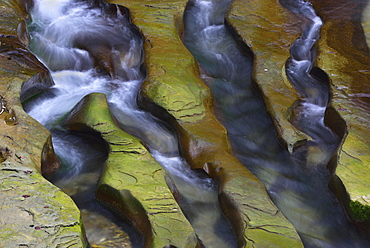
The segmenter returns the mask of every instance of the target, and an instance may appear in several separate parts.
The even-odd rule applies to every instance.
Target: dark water
[[[31,49],[46,66],[50,69],[55,85],[38,97],[23,104],[28,113],[51,131],[53,135],[53,142],[56,153],[63,163],[61,169],[54,174],[49,176],[50,180],[71,196],[82,211],[86,228],[87,236],[91,244],[97,245],[106,240],[114,240],[117,232],[104,232],[108,229],[121,229],[129,234],[131,245],[135,247],[142,247],[143,237],[126,221],[103,208],[95,199],[96,185],[109,152],[103,139],[88,137],[62,129],[59,124],[65,115],[86,95],[97,92],[106,94],[110,110],[120,128],[142,140],[159,163],[169,174],[168,183],[177,196],[180,206],[192,225],[201,243],[206,247],[236,247],[236,238],[229,222],[223,214],[218,198],[218,184],[204,172],[191,170],[186,161],[181,157],[177,137],[169,126],[137,106],[137,95],[145,75],[141,34],[130,22],[127,9],[99,1],[66,1],[36,0],[31,12],[32,21],[28,26],[31,36]],[[125,241],[121,232],[122,240],[115,240],[120,247]],[[100,228],[98,222],[107,224]],[[95,226],[89,218],[95,219]]]
[[[104,247],[141,247],[144,241],[142,236],[131,223],[102,206],[95,198],[95,191],[106,160],[109,152],[109,148],[99,134],[84,134],[76,132],[61,130],[53,130],[52,133],[54,149],[56,153],[61,161],[61,168],[55,173],[46,178],[60,188],[73,199],[80,210],[88,241],[92,245],[100,245]]]
[[[95,198],[96,185],[108,154],[108,147],[99,135],[88,136],[61,129],[59,122],[83,97],[91,93],[98,92],[106,94],[110,109],[120,128],[142,140],[155,158],[168,173],[168,183],[184,213],[191,223],[201,242],[206,247],[237,247],[235,235],[229,222],[224,216],[218,200],[219,193],[218,184],[203,171],[193,171],[182,157],[176,135],[169,126],[137,106],[137,94],[145,77],[141,33],[130,23],[127,9],[114,5],[109,5],[100,1],[41,0],[35,1],[29,28],[31,32],[31,50],[49,67],[56,85],[23,106],[27,112],[51,131],[56,152],[63,163],[61,169],[48,178],[70,195],[82,211],[87,228],[87,236],[92,245],[111,240],[121,245],[142,246],[143,238],[130,223],[99,205]],[[370,240],[349,219],[343,206],[348,200],[343,184],[334,174],[336,166],[336,157],[345,132],[345,125],[335,110],[330,107],[331,96],[329,79],[325,72],[315,66],[317,42],[323,21],[309,3],[297,0],[281,0],[280,4],[303,20],[302,33],[290,47],[290,57],[286,63],[286,74],[300,98],[292,108],[291,122],[298,129],[313,138],[296,145],[292,153],[280,142],[275,128],[267,111],[257,83],[253,81],[253,51],[243,43],[236,32],[224,19],[232,0],[220,0],[196,1],[190,0],[184,12],[184,43],[197,60],[204,71],[202,77],[211,89],[215,100],[215,114],[227,129],[234,153],[241,162],[264,183],[271,198],[297,230],[306,247],[370,247]],[[333,195],[333,189],[343,193],[340,203],[337,194]],[[102,226],[93,224],[106,223]]]
[[[183,18],[184,30],[183,42],[196,59],[204,72],[203,78],[211,89],[215,99],[215,113],[227,130],[234,153],[241,162],[264,183],[271,198],[297,230],[305,247],[370,247],[369,238],[350,221],[342,204],[347,204],[349,199],[339,178],[334,175],[336,164],[336,156],[345,132],[345,125],[335,110],[328,106],[330,99],[329,79],[325,72],[315,66],[316,54],[315,45],[318,39],[322,21],[317,15],[310,3],[297,0],[283,0],[279,3],[303,20],[302,34],[290,47],[291,56],[286,63],[286,73],[300,98],[292,108],[292,123],[296,128],[310,136],[312,140],[296,144],[292,153],[288,151],[284,144],[280,143],[274,126],[267,112],[258,87],[252,79],[253,54],[250,48],[243,44],[234,29],[225,22],[225,17],[231,1],[206,1],[192,0],[188,2]],[[329,188],[342,192],[342,203]],[[333,129],[329,122],[340,124]]]

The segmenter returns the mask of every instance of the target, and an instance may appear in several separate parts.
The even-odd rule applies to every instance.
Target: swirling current
[[[166,182],[195,232],[197,247],[242,247],[250,245],[248,237],[244,237],[230,218],[221,200],[222,186],[207,170],[193,170],[191,164],[183,155],[181,142],[176,127],[144,109],[139,96],[142,85],[148,75],[143,44],[146,37],[131,22],[129,10],[122,6],[98,0],[72,1],[35,0],[28,6],[30,17],[27,26],[30,37],[30,49],[50,71],[54,84],[35,97],[25,99],[23,106],[27,113],[47,128],[52,134],[54,150],[63,165],[56,171],[44,177],[71,196],[81,211],[89,247],[153,247],[152,242],[128,216],[122,216],[96,199],[96,188],[110,152],[107,144],[99,134],[92,132],[88,134],[67,129],[63,124],[67,116],[88,97],[97,93],[104,94],[112,117],[119,128],[137,138],[166,172]],[[284,72],[299,97],[290,109],[289,121],[298,130],[310,138],[296,143],[291,152],[283,142],[267,109],[262,91],[254,78],[255,54],[226,19],[232,0],[189,0],[183,12],[179,32],[183,43],[198,63],[201,77],[212,93],[215,116],[227,131],[233,154],[245,168],[254,174],[264,185],[270,198],[296,230],[305,247],[370,247],[370,237],[349,216],[349,197],[342,182],[335,174],[337,158],[347,131],[345,123],[338,113],[331,105],[332,95],[329,76],[315,64],[318,57],[317,42],[320,38],[320,30],[324,22],[318,15],[310,2],[301,0],[279,0],[279,4],[301,19],[302,31],[290,46],[290,57],[286,60]]]

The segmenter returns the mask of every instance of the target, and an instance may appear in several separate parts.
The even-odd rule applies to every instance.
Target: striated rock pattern
[[[311,1],[318,13],[323,19],[324,23],[321,33],[322,38],[318,41],[319,53],[318,65],[329,75],[332,81],[333,97],[333,104],[346,122],[348,127],[348,134],[343,145],[337,170],[337,174],[341,177],[349,192],[352,199],[357,200],[365,204],[370,205],[370,192],[369,187],[370,165],[370,156],[368,152],[370,145],[370,135],[368,131],[370,118],[370,94],[370,54],[369,45],[366,41],[363,28],[361,24],[361,18],[367,15],[366,8],[366,1]]]
[[[200,79],[195,61],[183,45],[179,36],[181,29],[181,17],[186,1],[163,1],[127,2],[115,1],[130,8],[133,22],[143,33],[146,39],[144,48],[146,55],[145,59],[148,72],[148,77],[144,83],[141,94],[143,101],[142,105],[162,118],[167,119],[179,132],[182,150],[189,163],[195,168],[203,168],[212,176],[220,180],[221,188],[220,199],[226,215],[231,219],[237,232],[239,245],[249,247],[257,246],[264,247],[272,246],[277,247],[297,247],[301,245],[298,237],[295,231],[269,199],[261,183],[232,156],[224,128],[220,125],[213,115],[212,100],[209,90]],[[164,108],[171,116],[162,113]],[[160,106],[162,111],[158,109],[155,105]]]
[[[231,221],[237,235],[239,247],[301,247],[302,243],[293,227],[270,200],[263,185],[232,156],[226,132],[214,116],[211,92],[201,79],[197,63],[181,42],[182,25],[181,18],[187,0],[158,0],[132,1],[112,0],[129,8],[135,25],[140,29],[145,37],[145,61],[148,77],[144,83],[139,100],[142,107],[170,123],[178,133],[183,154],[194,169],[202,168],[212,177],[219,181],[221,189],[219,197],[225,214]],[[49,132],[23,111],[20,101],[24,103],[53,84],[48,71],[27,49],[28,42],[25,23],[27,16],[24,6],[17,1],[0,1],[0,127],[2,132],[0,140],[0,176],[2,180],[0,187],[0,247],[86,247],[79,211],[70,198],[42,177],[57,170],[59,163],[53,152]],[[64,120],[64,127],[83,132],[98,132],[107,142],[110,152],[97,192],[97,198],[118,214],[127,217],[147,237],[145,241],[146,247],[162,247],[169,244],[179,247],[195,247],[199,245],[194,232],[173,198],[164,180],[164,173],[139,140],[118,129],[109,112],[104,95],[94,93],[84,98]],[[333,104],[347,122],[349,133],[344,143],[337,170],[353,199],[369,205],[370,199],[368,176],[370,172],[369,141],[368,127],[369,123],[369,49],[362,32],[361,19],[365,6],[359,2],[346,0],[329,1],[311,1],[324,22],[319,43],[318,66],[328,73],[332,80]],[[281,136],[291,150],[295,141],[308,138],[288,122],[289,108],[297,97],[285,74],[285,62],[289,55],[289,47],[300,34],[300,20],[279,5],[277,1],[234,0],[227,19],[255,53],[255,78],[262,90],[265,101]]]
[[[369,204],[369,160],[368,153],[364,152],[370,148],[368,129],[369,113],[367,104],[369,84],[369,54],[361,25],[361,17],[366,16],[365,7],[361,1],[310,1],[323,21],[318,43],[317,66],[324,70],[330,76],[333,94],[332,103],[346,122],[348,127],[348,134],[343,144],[336,172],[344,183],[353,200],[358,200],[365,204]],[[294,129],[288,121],[289,109],[297,97],[285,76],[285,61],[289,56],[290,45],[299,36],[302,23],[297,16],[280,6],[278,1],[248,1],[234,0],[228,18],[230,23],[252,49],[255,54],[255,78],[262,90],[270,113],[276,122],[280,134],[290,147],[297,141],[304,138],[304,134]]]
[[[305,247],[347,247],[351,245],[358,247],[365,247],[369,245],[369,240],[347,217],[348,213],[341,207],[349,208],[349,202],[344,188],[335,174],[337,150],[345,133],[345,126],[335,110],[329,107],[330,93],[328,76],[320,69],[313,65],[316,58],[314,46],[319,37],[319,32],[322,22],[310,4],[302,1],[286,0],[279,2],[302,19],[303,34],[294,41],[290,48],[290,57],[286,63],[286,73],[298,94],[300,99],[294,103],[290,120],[295,128],[309,135],[310,139],[297,142],[291,152],[277,139],[274,128],[267,114],[258,89],[251,78],[253,59],[253,53],[238,38],[231,28],[224,20],[231,1],[202,1],[194,0],[188,2],[184,14],[184,43],[194,56],[203,70],[203,78],[212,90],[214,97],[216,115],[226,128],[234,153],[241,162],[245,166],[264,183],[271,198],[297,230]],[[308,227],[318,225],[315,229]]]
[[[31,87],[34,78],[43,78],[46,84],[52,83],[47,70],[28,50],[25,43],[27,41],[23,32],[25,13],[17,1],[1,1],[0,6],[1,17],[0,24],[0,125],[1,130],[0,145],[0,176],[1,180],[0,189],[0,247],[81,247],[85,245],[79,211],[72,200],[59,189],[44,179],[41,175],[41,164],[46,162],[42,156],[42,152],[47,153],[50,161],[57,164],[57,160],[53,160],[53,151],[45,149],[50,145],[49,132],[42,126],[24,112],[19,98],[22,85],[29,89],[29,96],[37,93],[39,89]]]
[[[189,223],[185,218],[167,186],[164,177],[164,171],[138,139],[122,131],[115,123],[110,113],[105,95],[100,93],[96,93],[85,96],[62,121],[62,126],[69,130],[77,131],[83,133],[90,133],[94,131],[100,133],[109,146],[109,154],[97,190],[97,198],[104,204],[120,215],[130,220],[145,237],[144,247],[163,247],[167,245],[173,245],[177,247],[197,247],[197,239],[193,230]]]

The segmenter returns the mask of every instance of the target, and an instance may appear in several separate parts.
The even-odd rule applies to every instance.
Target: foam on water
[[[34,1],[34,12],[32,15],[34,20],[38,20],[44,22],[49,22],[63,15],[64,14],[63,12],[66,7],[71,4],[72,0],[46,0],[42,1]]]
[[[214,190],[214,185],[215,185],[214,181],[210,178],[200,178],[195,175],[189,167],[184,159],[178,156],[169,157],[164,155],[156,150],[152,150],[151,153],[155,159],[159,162],[166,171],[172,175],[177,177],[181,177],[188,183],[194,187],[198,187],[199,189]]]
[[[55,84],[52,89],[56,96],[45,100],[35,102],[33,106],[27,113],[37,120],[46,127],[50,127],[57,119],[68,112],[85,96],[93,92],[107,93],[109,92],[108,83],[104,78],[93,76],[93,70],[89,70],[84,72],[67,70],[52,73]]]
[[[32,13],[34,32],[30,35],[37,41],[45,40],[45,42],[35,42],[35,52],[47,66],[56,62],[63,64],[65,60],[68,63],[56,67],[52,74],[55,84],[51,91],[56,95],[41,102],[35,102],[28,113],[46,127],[52,127],[59,118],[68,112],[86,95],[97,92],[106,94],[108,103],[120,126],[132,134],[142,139],[151,149],[177,156],[179,155],[177,138],[155,118],[148,113],[139,109],[136,102],[136,98],[142,82],[140,73],[135,66],[142,57],[137,51],[141,49],[140,45],[132,37],[121,37],[126,41],[129,48],[118,63],[122,70],[126,71],[139,80],[124,81],[113,79],[105,75],[99,75],[95,70],[90,56],[87,51],[74,48],[72,42],[74,38],[82,32],[99,40],[104,36],[117,39],[115,21],[108,18],[104,18],[100,10],[95,8],[90,8],[87,4],[64,1],[56,3],[48,0],[36,1],[35,8]],[[83,71],[79,71],[75,64],[81,61],[76,54],[84,55],[85,59],[91,62],[83,65],[91,67]],[[54,5],[55,9],[49,13],[45,13],[45,6]],[[122,51],[117,50],[113,47],[113,55],[121,56]],[[121,32],[125,31],[126,27],[122,26]],[[69,68],[70,63],[74,64],[73,68]],[[145,127],[141,124],[145,122]]]
[[[214,243],[218,235],[214,234],[216,225],[219,229],[219,223],[227,221],[223,215],[218,200],[218,186],[205,172],[198,174],[191,170],[189,165],[180,155],[177,137],[168,126],[147,112],[140,110],[137,105],[137,95],[142,82],[143,76],[139,70],[143,57],[141,51],[141,42],[124,24],[103,15],[100,9],[90,7],[82,2],[38,0],[31,14],[33,22],[29,24],[31,32],[31,47],[37,56],[52,70],[52,74],[55,84],[50,90],[53,94],[49,97],[33,101],[32,106],[28,106],[29,114],[49,129],[59,129],[58,123],[60,118],[67,113],[85,96],[91,93],[105,93],[110,109],[120,127],[127,132],[137,137],[143,141],[163,168],[168,172],[182,196],[190,206],[187,213],[193,211],[192,203],[201,202],[209,207],[198,211],[199,216],[193,222],[197,223],[198,236],[205,241],[207,235]],[[87,50],[76,47],[74,43],[83,44],[84,38],[88,42],[92,41],[88,39],[95,39],[102,44],[114,44],[110,47],[109,54],[114,62],[115,70],[126,73],[131,80],[118,79],[106,74],[102,74],[94,68],[94,60]],[[69,160],[67,178],[78,178],[85,165],[84,153],[68,141],[56,136],[54,140],[54,148],[59,157]],[[228,224],[226,233],[233,233]],[[206,214],[213,216],[210,221]],[[209,225],[206,229],[199,225]],[[213,4],[204,0],[204,4]],[[83,40],[78,40],[82,34]]]

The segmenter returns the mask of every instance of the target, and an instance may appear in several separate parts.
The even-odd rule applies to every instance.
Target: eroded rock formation
[[[30,90],[34,81],[41,78],[46,85],[52,82],[48,71],[27,49],[24,19],[27,15],[17,1],[7,1],[0,4],[1,13],[0,30],[0,92],[1,98],[0,123],[1,133],[0,144],[1,154],[0,163],[1,176],[0,197],[1,201],[0,214],[0,247],[18,247],[23,245],[30,247],[54,247],[61,246],[81,247],[85,246],[82,224],[80,218],[79,211],[72,200],[59,189],[42,177],[41,172],[41,165],[44,161],[41,154],[43,150],[49,154],[49,159],[53,163],[58,163],[53,156],[53,152],[47,149],[50,145],[49,132],[41,125],[25,113],[20,102],[20,94],[22,85]],[[36,94],[39,90],[35,88],[28,91],[30,96]]]
[[[369,118],[366,104],[366,86],[369,82],[367,70],[369,58],[361,25],[361,16],[366,16],[365,5],[359,1],[340,1],[336,2],[330,1],[311,1],[317,13],[324,20],[317,46],[317,66],[324,70],[329,76],[331,81],[333,94],[332,103],[346,122],[349,130],[340,154],[339,165],[336,172],[343,181],[352,199],[359,200],[363,203],[367,201],[369,193],[367,187],[369,168],[369,159],[367,153],[360,152],[369,148],[367,129]],[[288,121],[289,108],[297,98],[284,73],[285,61],[289,56],[290,45],[300,34],[301,22],[297,16],[285,9],[276,1],[255,1],[247,3],[243,1],[235,0],[232,4],[228,19],[233,26],[255,53],[255,77],[264,94],[268,109],[276,123],[280,134],[291,147],[296,141],[304,138],[303,134],[293,129]],[[356,177],[351,176],[353,171],[362,170]],[[357,90],[353,90],[354,83]],[[357,92],[365,94],[352,94]]]
[[[185,218],[168,188],[164,179],[164,171],[137,138],[126,133],[119,129],[112,117],[104,94],[95,93],[87,96],[68,114],[62,122],[62,126],[69,130],[85,133],[90,133],[94,131],[100,133],[109,146],[109,153],[105,168],[97,189],[97,198],[112,209],[131,221],[144,235],[145,239],[144,247],[163,247],[170,244],[180,247],[184,245],[188,247],[197,247],[197,239],[189,223]]]
[[[221,181],[221,193],[220,198],[226,213],[237,226],[238,234],[247,236],[246,241],[242,240],[242,236],[238,236],[240,245],[246,242],[246,246],[256,245],[267,246],[272,243],[277,246],[291,243],[298,247],[299,242],[293,230],[287,228],[286,221],[277,209],[272,205],[261,184],[232,156],[224,128],[218,123],[213,114],[213,109],[209,90],[200,79],[195,61],[183,45],[179,35],[181,31],[181,15],[187,1],[175,1],[163,3],[155,1],[142,3],[138,1],[134,3],[124,3],[131,11],[133,18],[133,22],[143,33],[146,38],[144,46],[146,54],[146,64],[148,68],[148,77],[144,83],[142,91],[142,96],[167,111],[172,117],[167,119],[175,125],[180,135],[180,140],[184,154],[193,168],[205,168],[209,174]],[[155,109],[148,101],[145,107]],[[253,199],[253,203],[248,200]],[[241,218],[242,222],[237,220]]]
[[[200,169],[220,183],[219,197],[224,213],[231,221],[236,234],[238,247],[301,247],[302,243],[293,227],[270,200],[263,186],[232,154],[225,128],[215,119],[211,92],[201,79],[197,64],[180,39],[182,32],[182,14],[187,0],[164,1],[152,0],[123,2],[118,0],[110,2],[121,4],[129,8],[135,25],[140,29],[144,36],[145,64],[147,68],[147,77],[140,92],[139,105],[169,123],[179,136],[181,152],[193,169]],[[69,197],[41,177],[41,170],[46,175],[55,172],[60,164],[54,155],[48,131],[30,117],[23,111],[20,100],[25,102],[54,84],[47,70],[27,49],[28,41],[24,19],[28,17],[24,6],[16,1],[1,3],[0,45],[1,119],[1,161],[2,192],[0,199],[4,202],[1,208],[0,246],[37,244],[41,247],[62,245],[74,247],[85,247],[85,243],[79,211]],[[94,94],[84,98],[64,120],[64,127],[70,130],[100,133],[110,148],[108,159],[97,192],[97,197],[115,211],[131,220],[141,232],[145,234],[147,246],[160,247],[169,244],[179,247],[195,247],[199,245],[193,231],[174,200],[164,180],[164,172],[140,142],[118,128],[111,116],[104,95]],[[254,74],[263,94],[268,109],[278,127],[278,132],[291,149],[296,141],[308,137],[288,123],[288,109],[297,97],[285,76],[284,64],[289,55],[289,47],[300,34],[300,21],[276,2],[234,0],[228,18],[230,23],[252,49],[256,56]],[[352,87],[347,93],[347,84],[341,83],[350,80],[354,86],[360,76],[361,82],[366,80],[367,49],[362,45],[353,45],[361,59],[349,58],[351,53],[329,41],[337,31],[325,9],[326,4],[313,2],[320,15],[326,16],[319,45],[320,56],[317,62],[322,69],[329,71],[334,75],[334,105],[351,127],[341,157],[338,171],[353,199],[360,199],[366,204],[369,193],[366,187],[368,170],[368,156],[365,152],[369,146],[366,126],[368,122],[365,87]],[[96,64],[115,77],[116,73],[111,64],[100,64],[100,60],[108,60],[106,54],[93,54]],[[80,40],[79,48],[94,51],[94,43],[86,45]],[[352,171],[362,171],[365,176],[352,177]],[[350,38],[353,28],[347,23],[348,30],[345,34]],[[174,231],[173,226],[178,222],[182,229]],[[348,64],[355,66],[357,71],[350,70]],[[351,22],[355,27],[359,28],[359,22]],[[343,68],[342,60],[349,62]],[[273,15],[266,10],[274,10]]]

